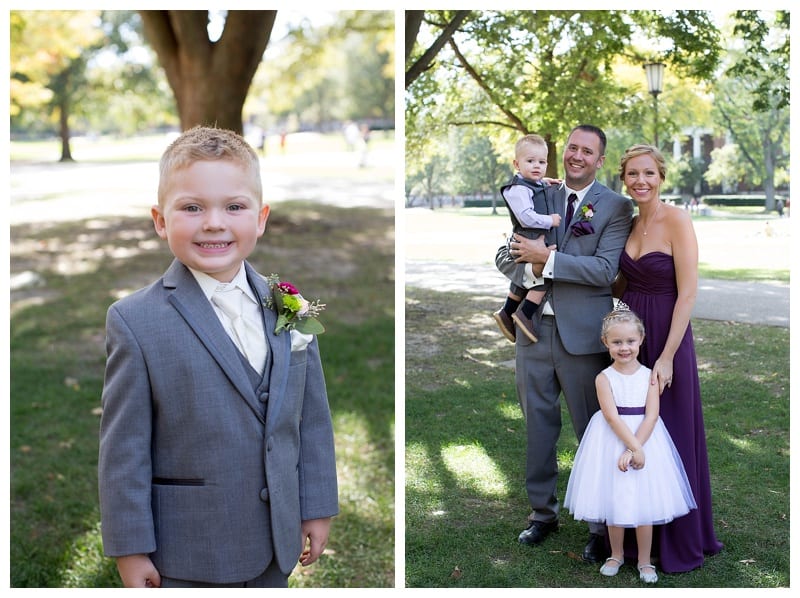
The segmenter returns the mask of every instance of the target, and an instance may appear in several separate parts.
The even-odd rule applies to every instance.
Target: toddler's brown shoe
[[[535,323],[522,312],[519,308],[511,317],[517,328],[521,330],[529,340],[534,343],[538,342],[538,332],[536,329]]]
[[[504,336],[512,343],[516,341],[515,327],[511,317],[502,309],[501,309],[491,314]]]

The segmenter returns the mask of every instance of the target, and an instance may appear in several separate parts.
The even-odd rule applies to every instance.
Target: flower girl
[[[600,337],[614,362],[596,377],[596,387],[600,409],[590,420],[576,454],[565,497],[565,505],[576,519],[607,524],[612,554],[599,570],[605,576],[615,576],[624,561],[623,543],[625,528],[635,528],[638,551],[638,568],[640,579],[646,583],[655,583],[658,579],[655,567],[650,560],[653,525],[666,523],[687,513],[696,506],[682,462],[670,436],[659,415],[658,386],[650,385],[650,370],[638,362],[637,357],[644,338],[644,327],[639,317],[623,304],[605,317]]]

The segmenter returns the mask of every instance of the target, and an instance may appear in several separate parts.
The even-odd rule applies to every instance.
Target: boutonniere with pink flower
[[[579,219],[577,222],[573,223],[571,227],[573,235],[580,236],[588,234],[592,234],[595,232],[593,227],[591,221],[595,213],[594,207],[591,203],[587,203],[579,208]]]
[[[326,306],[318,301],[310,302],[304,298],[292,283],[281,281],[277,274],[272,274],[266,278],[271,292],[270,296],[262,298],[262,305],[267,308],[274,309],[277,314],[277,319],[274,333],[278,334],[283,330],[295,330],[304,334],[320,334],[324,332],[324,327],[316,318]]]

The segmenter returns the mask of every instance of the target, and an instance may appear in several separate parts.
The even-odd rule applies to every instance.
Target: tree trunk
[[[548,149],[548,162],[545,176],[552,178],[558,178],[558,169],[561,162],[557,153],[557,147],[555,142],[547,134],[546,141]]]
[[[771,212],[775,210],[775,203],[776,205],[774,183],[775,163],[774,156],[775,148],[770,138],[770,132],[767,131],[763,133],[762,149],[764,158],[764,176],[763,185],[765,193],[765,208],[767,212]]]
[[[182,131],[201,124],[243,132],[242,109],[253,78],[269,40],[277,11],[228,11],[223,33],[218,41],[212,42],[207,35],[208,11],[141,11],[144,33],[157,55],[175,96]]]
[[[69,101],[65,95],[62,95],[58,104],[59,116],[59,134],[61,141],[61,153],[60,162],[72,162],[74,160],[71,154],[70,144],[69,111]]]

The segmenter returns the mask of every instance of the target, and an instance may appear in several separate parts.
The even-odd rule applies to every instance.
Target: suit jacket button
[[[267,440],[267,451],[271,451],[273,447],[273,444],[272,437],[269,437]]]
[[[260,494],[260,498],[263,502],[267,502],[269,498],[269,492],[267,488],[266,487],[261,489]]]
[[[259,398],[260,402],[265,403],[266,403],[269,397],[269,393],[267,392],[262,392],[261,394],[260,392]]]

